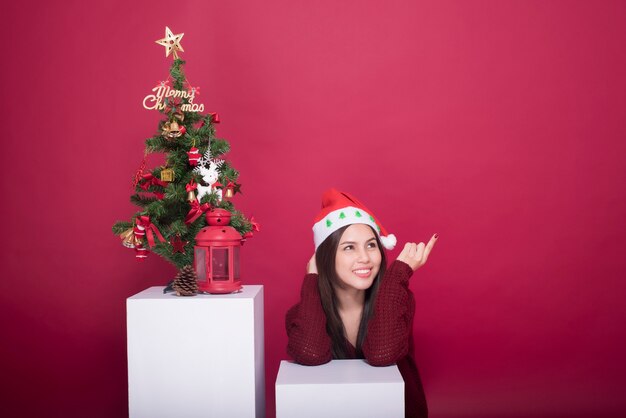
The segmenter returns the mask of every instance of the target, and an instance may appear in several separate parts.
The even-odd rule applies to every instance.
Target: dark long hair
[[[348,357],[348,351],[344,326],[337,308],[337,299],[334,289],[340,282],[335,269],[335,259],[341,237],[350,224],[334,232],[320,244],[316,252],[316,262],[319,280],[318,284],[319,288],[322,306],[326,315],[326,328],[332,342],[332,355],[334,359],[344,359]],[[367,324],[373,313],[375,300],[380,282],[386,270],[386,259],[384,251],[378,236],[374,230],[378,248],[381,254],[381,262],[379,271],[372,285],[365,292],[365,300],[357,337],[356,351],[357,355],[361,355],[361,348],[367,332]]]

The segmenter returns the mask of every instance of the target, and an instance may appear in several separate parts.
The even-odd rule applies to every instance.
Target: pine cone
[[[197,284],[197,277],[194,268],[190,265],[189,265],[182,268],[179,273],[176,277],[173,284],[173,288],[176,292],[178,296],[193,296],[197,294],[198,287]]]

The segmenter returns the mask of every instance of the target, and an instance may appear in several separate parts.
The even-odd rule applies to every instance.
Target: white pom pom
[[[383,246],[384,247],[389,250],[393,249],[397,243],[397,240],[395,236],[396,235],[390,234],[387,236],[380,236],[380,240]]]

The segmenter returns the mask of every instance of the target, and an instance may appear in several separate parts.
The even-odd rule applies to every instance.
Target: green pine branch
[[[131,195],[130,200],[134,205],[144,208],[150,204],[157,200],[156,196],[150,196],[146,195],[134,194],[135,195]]]
[[[135,225],[131,222],[123,221],[118,221],[112,226],[112,231],[115,235],[119,235],[131,228]]]

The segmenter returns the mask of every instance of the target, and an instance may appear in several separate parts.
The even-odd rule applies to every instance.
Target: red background
[[[197,102],[221,115],[218,135],[231,141],[230,161],[240,170],[244,193],[235,200],[237,206],[260,221],[263,230],[243,248],[245,283],[265,285],[265,332],[268,417],[274,415],[273,387],[280,359],[285,359],[284,312],[296,301],[305,264],[313,250],[311,228],[323,189],[333,186],[352,192],[367,204],[401,241],[424,241],[437,231],[441,237],[427,264],[410,283],[418,301],[415,322],[416,353],[433,417],[488,416],[624,416],[626,412],[625,250],[626,62],[626,3],[618,1],[458,1],[454,2],[294,1],[164,1],[50,2],[19,1],[3,5],[1,195],[2,243],[1,260],[2,378],[1,403],[4,416],[114,417],[127,415],[125,299],[147,287],[166,284],[176,271],[156,255],[140,264],[109,230],[114,220],[131,219],[130,181],[141,160],[145,138],[155,133],[160,114],[142,109],[141,100],[166,74],[170,61],[154,41],[164,36],[164,25],[182,33],[188,79],[201,88]],[[174,356],[162,360],[175,366]],[[161,163],[151,156],[150,167]]]

